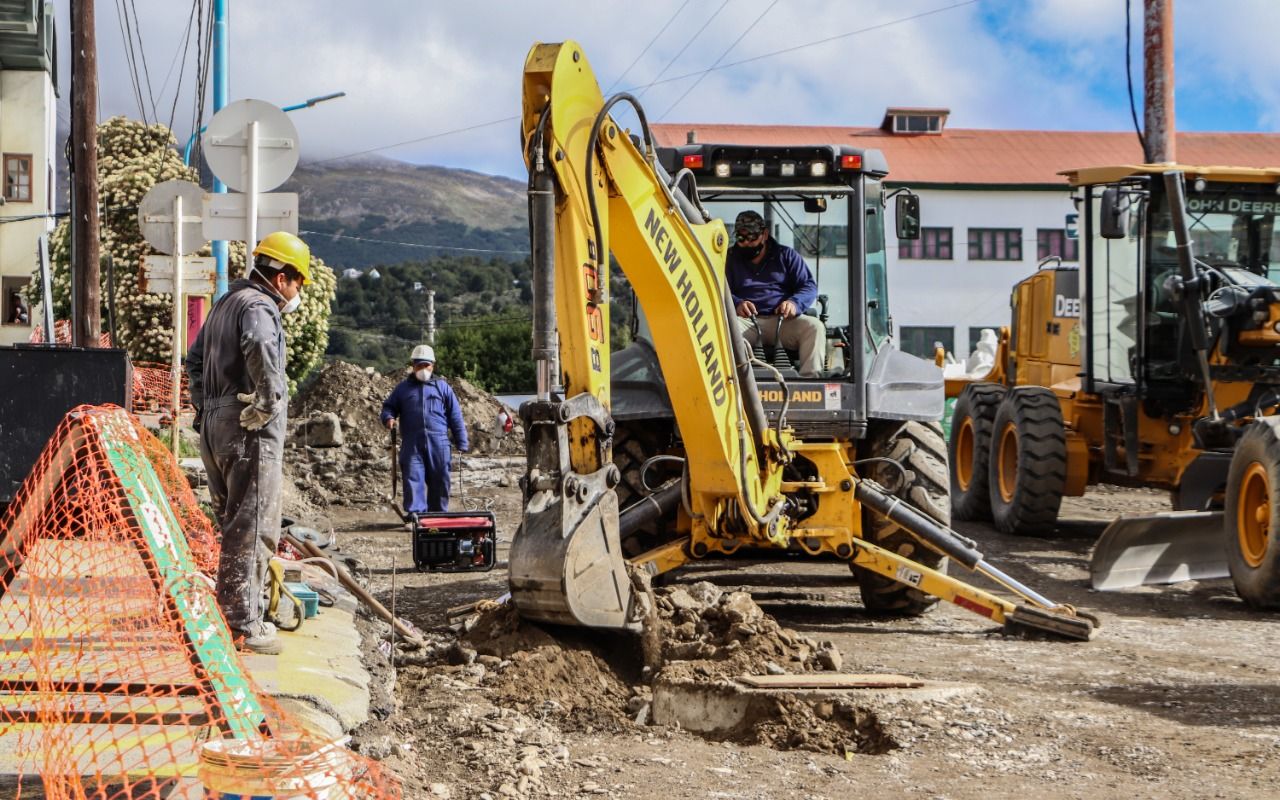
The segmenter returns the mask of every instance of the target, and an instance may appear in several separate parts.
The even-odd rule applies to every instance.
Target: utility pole
[[[72,0],[72,55],[73,93],[71,101],[73,187],[72,192],[72,244],[75,255],[71,265],[73,304],[72,335],[73,345],[81,347],[97,347],[101,331],[100,310],[99,219],[97,181],[96,119],[98,95],[94,0]],[[46,296],[44,302],[49,304],[53,300]],[[53,332],[46,334],[52,342]]]
[[[1174,43],[1173,28],[1174,0],[1144,0],[1143,39],[1144,43],[1144,121],[1145,159],[1147,163],[1176,162],[1174,81]]]
[[[427,343],[433,347],[435,343],[436,325],[434,296],[435,298],[435,290],[428,290],[427,295]]]

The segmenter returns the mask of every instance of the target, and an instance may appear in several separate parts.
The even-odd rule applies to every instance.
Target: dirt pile
[[[839,671],[844,659],[831,642],[820,643],[781,626],[761,609],[746,592],[725,592],[707,581],[690,585],[661,589],[656,592],[657,614],[657,634],[649,633],[646,639],[661,646],[654,680],[709,679],[730,679],[743,675],[798,673],[828,670]]]
[[[746,675],[795,674],[841,669],[842,655],[829,641],[821,643],[785,628],[761,610],[746,592],[725,592],[706,582],[655,591],[655,612],[644,636],[545,627],[521,619],[511,604],[488,610],[469,620],[465,634],[448,649],[439,651],[435,669],[470,678],[491,702],[523,714],[548,716],[564,728],[623,732],[653,723],[654,692],[671,683],[734,689],[733,680]],[[764,744],[780,749],[803,749],[827,752],[885,752],[894,746],[872,712],[847,702],[815,702],[787,695],[754,701],[750,718],[737,728],[706,733],[709,738]]]
[[[391,493],[393,451],[390,434],[380,421],[381,405],[403,376],[399,374],[383,375],[370,368],[336,360],[328,362],[290,402],[290,420],[286,451],[286,478],[296,489],[286,495],[286,513],[305,518],[328,506],[379,503]],[[469,464],[468,480],[475,485],[509,485],[511,465],[502,459],[523,453],[523,432],[517,417],[512,431],[503,433],[497,418],[504,407],[499,401],[463,379],[448,379],[460,401],[475,463]]]

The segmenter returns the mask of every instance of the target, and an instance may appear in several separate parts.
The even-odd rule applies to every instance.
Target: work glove
[[[240,414],[240,425],[248,431],[259,431],[274,418],[275,413],[265,411],[255,406],[256,396],[251,393],[237,393],[237,399],[247,404]]]

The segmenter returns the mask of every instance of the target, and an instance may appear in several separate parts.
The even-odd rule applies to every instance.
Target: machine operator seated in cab
[[[817,317],[804,313],[812,307],[818,293],[816,282],[807,264],[797,251],[772,239],[764,219],[758,212],[747,210],[737,216],[734,227],[735,244],[727,255],[726,274],[736,311],[746,340],[754,347],[762,331],[766,340],[763,344],[798,352],[797,370],[802,378],[817,378],[821,376],[826,338],[825,326]],[[781,341],[772,341],[775,336]]]

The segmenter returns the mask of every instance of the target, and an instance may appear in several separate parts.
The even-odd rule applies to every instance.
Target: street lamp
[[[310,98],[302,102],[283,107],[281,111],[288,112],[313,107],[320,103],[346,96],[344,90],[328,94]],[[184,148],[183,157],[184,165],[189,166],[192,149],[196,138],[206,130],[207,126],[192,132]]]

